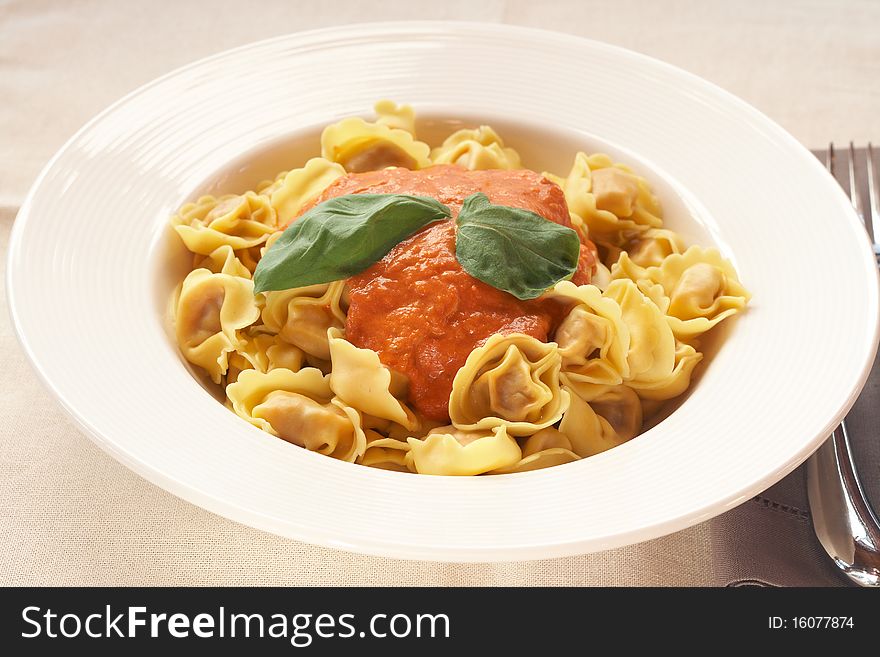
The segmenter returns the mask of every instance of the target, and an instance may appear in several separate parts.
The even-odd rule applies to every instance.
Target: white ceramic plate
[[[609,548],[670,533],[732,508],[781,478],[807,457],[846,412],[864,381],[878,338],[878,276],[864,233],[841,190],[810,154],[774,123],[733,96],[681,70],[615,47],[548,32],[479,24],[399,23],[354,26],[286,36],[217,55],[167,75],[119,101],[76,134],[42,172],[18,217],[10,246],[8,280],[10,310],[22,343],[43,379],[86,432],[106,451],[159,486],[219,514],[284,536],[366,553],[454,561],[544,558]],[[715,242],[734,261],[754,300],[746,313],[723,329],[723,340],[688,399],[666,421],[619,448],[580,462],[531,473],[475,478],[412,476],[341,463],[269,437],[225,409],[192,378],[167,334],[164,313],[168,293],[181,274],[180,255],[171,245],[165,221],[174,208],[203,191],[234,191],[317,152],[317,128],[348,114],[369,114],[373,101],[386,97],[411,103],[428,119],[421,126],[429,136],[449,131],[457,119],[492,122],[533,168],[566,170],[577,148],[606,150],[641,170],[660,189],[669,225],[701,243]]]

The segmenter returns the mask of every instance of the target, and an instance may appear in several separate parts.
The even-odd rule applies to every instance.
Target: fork
[[[807,467],[807,479],[808,495],[814,530],[820,542],[837,567],[853,582],[862,586],[880,587],[880,526],[863,489],[855,467],[845,419],[832,433],[831,437],[810,457]],[[880,199],[872,145],[868,143],[866,155],[866,186],[857,185],[854,144],[849,142],[849,195],[854,208],[865,227],[869,228],[862,196],[866,190],[871,208],[870,230],[873,234],[874,250],[880,265]],[[832,142],[826,151],[825,163],[829,173],[835,175],[835,154]]]

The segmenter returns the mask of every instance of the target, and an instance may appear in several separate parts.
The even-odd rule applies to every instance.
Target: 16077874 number
[[[771,629],[854,629],[854,622],[852,617],[842,616],[795,616],[787,618],[776,616],[770,616],[768,619],[768,627]]]

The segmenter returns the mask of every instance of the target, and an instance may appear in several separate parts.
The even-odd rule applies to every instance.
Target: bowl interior
[[[507,146],[513,147],[521,156],[525,167],[538,172],[546,171],[564,176],[570,168],[576,152],[607,153],[614,161],[623,163],[648,180],[663,209],[664,226],[681,234],[688,245],[714,246],[732,260],[732,255],[708,210],[688,194],[685,188],[655,165],[640,158],[636,153],[583,131],[565,129],[557,125],[512,120],[500,115],[464,115],[450,116],[429,110],[419,110],[416,129],[418,138],[434,148],[456,130],[489,125],[499,133]],[[247,152],[223,166],[194,188],[179,204],[194,200],[203,195],[219,196],[251,190],[262,181],[273,179],[280,172],[302,166],[309,158],[319,156],[322,125],[307,128],[282,136]],[[151,251],[154,291],[153,296],[161,326],[171,349],[177,349],[169,302],[178,286],[190,269],[192,257],[174,232],[160,227],[162,237]],[[711,365],[711,357],[735,323],[735,317],[701,337],[700,347],[705,357],[694,373],[692,384],[684,394],[667,402],[645,425],[642,432],[655,426],[677,409],[698,384],[703,371]],[[223,391],[203,373],[180,357],[180,363],[206,391],[222,403],[225,399]],[[167,222],[167,218],[161,216],[158,221]]]

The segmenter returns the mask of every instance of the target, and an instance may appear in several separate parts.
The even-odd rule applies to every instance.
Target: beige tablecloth
[[[321,0],[128,2],[0,0],[0,237],[3,260],[14,216],[39,169],[79,126],[118,97],[168,70],[221,50],[283,33],[349,22],[402,19],[463,19],[513,23],[576,33],[647,53],[706,77],[756,105],[809,146],[880,136],[880,3],[869,0],[842,2],[729,1],[617,2],[506,0],[425,2],[421,0],[389,0],[380,4]],[[761,540],[784,533],[793,547],[784,560],[795,570],[788,583],[834,583],[834,576],[808,567],[821,556],[802,508],[778,500],[799,494],[802,481],[794,477],[779,494],[751,502],[720,519],[657,540],[605,553],[529,563],[459,565],[391,560],[339,552],[279,538],[212,515],[149,484],[103,453],[79,432],[37,380],[12,334],[4,297],[0,313],[0,343],[6,386],[0,398],[0,584],[185,585],[189,584],[570,585],[723,585],[744,577],[730,556],[754,549]],[[758,560],[754,577],[771,576],[777,565],[770,556]],[[739,531],[757,509],[763,513],[748,536]]]

